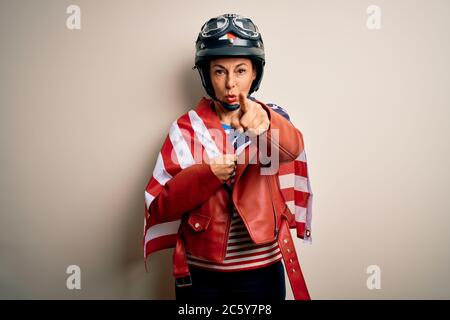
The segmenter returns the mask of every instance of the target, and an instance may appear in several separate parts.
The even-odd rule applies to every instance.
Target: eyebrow
[[[215,64],[211,67],[219,67],[225,69],[227,69],[223,66],[218,64]],[[241,63],[239,64],[234,68],[236,68],[242,66],[242,65],[247,66],[245,63]]]

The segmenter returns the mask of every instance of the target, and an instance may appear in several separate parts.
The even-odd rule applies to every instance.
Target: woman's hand
[[[236,167],[237,156],[234,154],[226,154],[217,157],[211,160],[210,165],[212,171],[220,180],[224,182],[227,180],[234,174]]]
[[[270,125],[270,121],[269,117],[267,113],[261,105],[247,98],[244,93],[240,92],[239,97],[240,109],[238,114],[231,119],[231,126],[237,131],[241,133],[245,131],[247,135],[252,136],[257,136],[267,131]]]

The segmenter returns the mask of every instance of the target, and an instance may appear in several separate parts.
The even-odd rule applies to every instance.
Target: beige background
[[[171,122],[196,104],[204,93],[197,72],[193,70],[194,42],[204,20],[223,13],[236,12],[251,17],[260,28],[266,47],[267,66],[261,88],[255,96],[267,102],[271,101],[285,107],[304,136],[314,197],[313,246],[297,243],[303,268],[313,299],[375,299],[450,298],[449,249],[450,111],[449,76],[450,72],[449,1],[205,1],[86,1],[24,1],[0,0],[0,118],[1,156],[0,298],[123,299],[174,299],[170,249],[149,258],[149,274],[144,271],[141,243],[143,224],[144,189],[152,172],[157,154]],[[81,30],[66,29],[66,9],[71,3],[81,6]],[[81,290],[67,290],[65,268],[73,264],[81,267]],[[382,9],[381,30],[368,30],[366,8],[372,4]],[[381,290],[368,290],[366,267],[377,264],[381,269]]]

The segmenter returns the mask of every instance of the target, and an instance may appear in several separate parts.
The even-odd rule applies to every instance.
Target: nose
[[[234,75],[231,73],[229,73],[226,80],[226,85],[227,89],[233,88],[236,85]]]

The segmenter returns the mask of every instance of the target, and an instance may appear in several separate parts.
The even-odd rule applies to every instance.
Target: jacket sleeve
[[[204,202],[211,196],[221,187],[223,183],[212,171],[209,164],[205,163],[195,164],[182,170],[166,183],[160,192],[152,202],[149,208],[149,213],[158,223],[173,221],[180,219],[183,214],[193,209]]]
[[[266,133],[267,135],[268,144],[273,146],[272,152],[279,152],[279,162],[284,163],[294,161],[301,153],[304,149],[304,145],[302,133],[288,120],[286,118],[279,114],[263,103],[259,103],[267,111],[270,121],[270,127]],[[274,130],[278,131],[278,136],[274,136]]]

